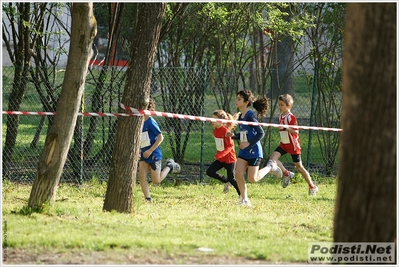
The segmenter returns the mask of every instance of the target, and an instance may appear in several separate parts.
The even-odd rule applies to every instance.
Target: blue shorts
[[[260,166],[260,165],[262,158],[257,158],[247,159],[240,156],[237,157],[240,158],[246,161],[247,161],[249,167],[250,166]]]

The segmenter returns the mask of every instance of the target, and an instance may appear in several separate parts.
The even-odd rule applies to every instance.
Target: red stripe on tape
[[[221,122],[225,123],[230,122],[247,125],[254,126],[277,127],[275,128],[287,126],[286,125],[266,123],[260,123],[243,121],[229,120],[211,118],[207,117],[188,115],[172,113],[155,111],[145,110],[140,110],[133,108],[127,106],[121,103],[122,108],[135,114],[147,115],[167,117],[178,118],[183,119],[194,120],[198,120],[212,122]],[[291,126],[289,127],[295,129],[318,130],[327,131],[340,132],[343,130],[339,128],[313,127],[315,126]]]
[[[116,113],[112,113],[92,112],[86,112],[80,113],[79,111],[78,115],[81,116],[103,116],[101,117],[110,116],[116,117],[125,116],[140,116],[140,114],[136,114]],[[51,116],[56,115],[56,112],[36,112],[18,111],[2,111],[2,114],[9,115],[32,115]]]
[[[139,110],[125,105],[120,102],[120,106],[128,112],[126,113],[113,113],[91,112],[86,112],[78,113],[78,115],[83,116],[103,116],[101,117],[110,116],[116,117],[127,116],[141,116],[145,115],[154,116],[158,116],[170,118],[175,118],[189,120],[195,120],[211,122],[220,122],[224,123],[231,122],[239,124],[254,126],[278,127],[287,126],[285,125],[276,124],[268,123],[260,123],[243,121],[229,120],[219,119],[199,116],[180,114],[164,112],[145,110]],[[55,115],[55,112],[38,112],[16,111],[2,111],[2,114],[11,115],[42,115],[40,116],[49,115]],[[309,126],[289,126],[295,129],[317,130],[328,131],[341,132],[343,129],[336,128],[332,128]]]

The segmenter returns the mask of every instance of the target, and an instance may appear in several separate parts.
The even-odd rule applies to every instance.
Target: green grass
[[[139,184],[134,189],[134,211],[130,214],[101,211],[107,183],[87,182],[80,188],[71,185],[63,184],[58,189],[56,202],[53,208],[46,209],[40,213],[31,212],[27,207],[31,186],[4,181],[2,189],[3,197],[3,224],[7,221],[7,243],[2,246],[32,250],[60,252],[72,250],[77,251],[101,251],[117,253],[138,251],[155,253],[171,257],[178,254],[190,255],[194,257],[204,254],[196,249],[203,247],[212,248],[210,255],[242,257],[273,262],[306,262],[308,242],[331,242],[336,189],[335,179],[320,178],[318,196],[307,196],[307,186],[303,179],[297,177],[297,182],[284,189],[274,178],[267,177],[257,184],[247,184],[252,207],[235,206],[238,199],[234,188],[227,194],[223,194],[223,185],[215,180],[206,180],[207,184],[196,184],[185,182],[177,186],[169,178],[159,186],[150,186],[153,203],[145,203]]]

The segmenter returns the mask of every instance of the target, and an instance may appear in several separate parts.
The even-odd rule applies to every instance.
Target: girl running
[[[231,122],[226,123],[220,122],[212,122],[215,131],[213,131],[216,147],[215,161],[210,165],[206,172],[207,175],[211,177],[220,181],[225,184],[224,189],[224,193],[227,193],[229,191],[231,184],[236,190],[239,197],[240,195],[240,190],[239,190],[235,176],[236,155],[235,153],[234,142],[231,137],[227,137],[226,134],[234,129],[235,124]],[[232,120],[237,120],[232,115],[222,110],[215,110],[212,115],[213,118],[219,119]],[[220,170],[224,168],[227,172],[227,178],[217,172]]]
[[[263,152],[260,141],[264,136],[264,132],[261,126],[254,126],[242,124],[239,124],[240,132],[239,134],[228,133],[227,136],[231,136],[235,139],[240,140],[240,148],[236,165],[236,177],[239,189],[241,193],[240,201],[236,204],[246,206],[251,206],[250,200],[248,199],[247,188],[244,176],[245,172],[247,172],[247,180],[252,183],[257,182],[270,172],[279,178],[283,177],[281,169],[277,166],[276,161],[271,160],[270,159],[265,168],[259,169],[260,163],[263,157]],[[241,113],[238,119],[239,121],[258,122],[256,117],[253,111],[249,109],[252,104],[257,111],[260,117],[264,117],[268,109],[269,99],[263,97],[255,100],[253,93],[249,90],[242,90],[237,93],[236,106]]]

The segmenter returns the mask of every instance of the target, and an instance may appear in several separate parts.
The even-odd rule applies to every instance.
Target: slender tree
[[[341,120],[343,131],[341,137],[338,183],[338,191],[334,227],[334,242],[396,242],[397,209],[396,138],[396,101],[397,97],[396,68],[396,32],[396,3],[368,4],[354,3],[347,6],[345,33],[345,43],[343,67],[343,111]]]
[[[109,79],[110,71],[111,67],[115,60],[113,59],[115,52],[114,52],[117,42],[122,40],[118,40],[121,24],[122,15],[123,13],[124,3],[107,3],[109,11],[108,39],[108,42],[104,57],[104,61],[97,79],[93,73],[90,74],[95,80],[95,89],[92,95],[91,102],[91,108],[93,112],[100,112],[104,107],[105,103],[103,98],[104,92],[108,89],[106,80]],[[97,125],[99,118],[95,116],[90,117],[90,122],[88,132],[86,138],[84,142],[84,155],[89,155],[92,149],[96,134]],[[98,3],[96,4],[101,6],[105,4]]]
[[[30,17],[31,5],[28,1],[27,3],[7,3],[3,4],[3,14],[5,15],[2,22],[3,33],[2,31],[3,40],[11,60],[15,68],[13,84],[8,104],[8,110],[19,110],[21,104],[28,84],[28,75],[30,66],[31,52],[31,44],[35,42],[31,38],[31,30],[29,26],[33,22]],[[7,124],[6,136],[3,151],[2,163],[4,176],[7,177],[11,163],[18,132],[19,120],[19,115],[8,115],[6,124]]]
[[[89,60],[92,54],[92,42],[97,32],[96,21],[93,14],[93,3],[74,3],[72,11],[71,40],[69,53],[63,85],[56,112],[53,124],[48,132],[43,150],[39,159],[38,167],[36,177],[33,184],[29,200],[29,208],[39,209],[47,203],[53,206],[56,196],[56,192],[71,142],[82,97]]]
[[[345,3],[327,3],[322,2],[304,6],[306,11],[314,15],[314,27],[309,27],[306,31],[305,45],[310,49],[309,57],[310,61],[305,62],[311,65],[315,72],[312,76],[308,75],[309,83],[314,83],[316,89],[311,99],[315,102],[314,112],[315,116],[311,119],[310,124],[333,128],[340,128],[339,122],[342,110],[342,99],[341,82],[342,78],[343,36],[345,21]],[[321,154],[328,174],[332,174],[336,163],[339,146],[339,134],[335,132],[321,131],[309,131],[309,139],[315,134],[320,145]],[[308,163],[310,159],[308,156]],[[309,68],[304,66],[305,69]]]
[[[277,38],[275,45],[273,46],[271,64],[271,90],[269,96],[270,98],[275,99],[280,95],[284,93],[288,93],[294,96],[294,92],[292,87],[293,83],[294,57],[294,45],[293,38],[290,34],[280,33]],[[284,7],[280,7],[282,12],[285,16],[284,18],[287,23],[292,19],[292,12],[291,7],[292,6],[288,5]]]
[[[149,101],[150,86],[155,55],[163,19],[166,7],[166,3],[140,3],[138,6],[138,15],[133,37],[131,56],[129,64],[126,83],[122,99],[123,104],[141,109],[146,109]],[[133,117],[122,117],[118,120],[116,141],[112,157],[109,178],[103,208],[104,211],[110,211],[115,210],[119,212],[129,213],[132,211],[133,199],[133,190],[136,177],[139,155],[141,130],[143,122],[143,117],[131,116]]]

